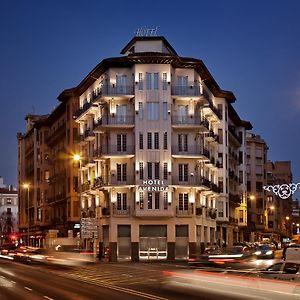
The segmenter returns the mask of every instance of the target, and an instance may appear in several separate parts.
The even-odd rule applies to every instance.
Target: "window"
[[[152,149],[152,134],[153,133],[149,132],[147,134],[147,149]]]
[[[178,134],[178,149],[180,152],[183,151],[185,152],[188,151],[188,145],[187,143],[188,139],[188,135],[186,134]]]
[[[276,264],[275,264],[271,266],[268,268],[267,267],[267,271],[280,271],[283,265],[283,263],[278,263]]]
[[[148,175],[148,179],[152,179],[152,163],[150,162],[147,163]]]
[[[143,90],[143,73],[139,73],[138,77],[139,75],[138,79],[139,77],[138,86],[138,90]]]
[[[152,204],[153,199],[152,194],[151,192],[148,192],[148,209],[152,209],[153,205]]]
[[[168,179],[168,163],[166,162],[164,162],[163,169],[163,179],[166,180]]]
[[[178,105],[178,122],[179,124],[183,124],[187,123],[188,117],[188,106],[186,105]]]
[[[154,174],[155,178],[153,179],[159,179],[160,178],[159,173],[159,162],[155,162],[154,167],[154,172],[155,170]]]
[[[12,203],[12,199],[10,198],[6,198],[6,203],[7,205],[11,205]]]
[[[263,169],[261,165],[256,165],[256,174],[258,175],[262,175],[263,171]]]
[[[127,194],[125,193],[117,193],[117,210],[127,210]]]
[[[147,102],[147,120],[153,121],[154,120],[159,120],[159,103],[157,102]]]
[[[11,214],[11,208],[7,208],[7,214]]]
[[[160,207],[160,193],[159,192],[155,192],[154,196],[155,194],[155,204],[154,205],[155,209],[159,209]]]
[[[158,73],[148,73],[147,71],[146,76],[146,89],[149,90],[158,90],[159,81],[158,80]]]
[[[116,108],[116,115],[117,119],[116,120],[117,124],[126,124],[127,118],[127,105],[117,105]]]
[[[117,134],[117,151],[120,152],[126,152],[127,148],[127,138],[126,134]]]
[[[117,181],[126,181],[127,179],[127,164],[117,164]]]
[[[143,114],[144,116],[143,107],[143,102],[139,102],[139,109],[138,107],[139,111],[138,109],[139,113],[139,119],[142,120],[143,120]]]
[[[139,149],[141,149],[142,151],[143,147],[143,133],[140,132],[139,135]]]
[[[257,198],[256,201],[256,208],[258,209],[262,209],[263,207],[263,199],[261,198]]]
[[[188,180],[188,164],[179,164],[179,181],[183,181],[187,182]]]
[[[258,148],[256,148],[255,151],[256,158],[262,158],[262,149]]]
[[[168,113],[167,108],[168,110],[168,103],[167,102],[163,102],[163,120],[167,120]]]
[[[177,76],[177,83],[178,93],[181,95],[186,95],[188,91],[188,76]]]
[[[144,207],[144,194],[145,193],[141,192],[139,194],[139,199],[140,209],[143,209]]]
[[[159,132],[154,132],[154,149],[159,149]]]
[[[243,223],[243,210],[239,210],[239,222]]]
[[[164,209],[168,209],[168,192],[164,192],[163,195]]]
[[[143,162],[140,162],[139,165],[139,174],[140,180],[143,180],[144,178],[144,166]]]
[[[188,210],[188,194],[186,193],[179,193],[179,198],[178,209],[182,211],[183,210]]]
[[[163,87],[162,85],[163,90],[167,90],[167,73],[163,73],[162,76],[163,82],[162,80]]]
[[[127,77],[126,75],[117,75],[116,78],[116,89],[118,94],[125,93],[126,93]]]
[[[163,139],[163,149],[166,150],[168,149],[168,141],[167,132],[164,132]]]
[[[256,191],[258,192],[262,192],[263,190],[263,186],[262,182],[256,182]]]

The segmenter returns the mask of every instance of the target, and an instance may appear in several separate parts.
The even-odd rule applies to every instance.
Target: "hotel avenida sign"
[[[139,186],[138,191],[147,191],[152,192],[154,191],[159,192],[164,191],[168,191],[168,187],[163,180],[153,179],[155,180],[143,180],[142,185]]]

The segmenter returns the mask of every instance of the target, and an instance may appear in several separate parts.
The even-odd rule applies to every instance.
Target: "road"
[[[163,289],[161,284],[163,279],[162,271],[175,270],[184,270],[188,267],[186,263],[150,262],[145,262],[133,263],[129,262],[121,263],[97,263],[92,265],[79,267],[61,268],[42,265],[28,265],[7,260],[0,259],[0,300],[33,300],[37,299],[60,300],[68,299],[77,300],[100,299],[112,299],[117,300],[136,299],[171,300],[184,299],[186,296],[177,292],[171,292]],[[253,262],[252,269],[265,267],[279,260],[280,254],[278,253],[275,260],[258,260]],[[188,299],[194,299],[190,295]],[[205,299],[202,295],[200,299]]]
[[[159,284],[161,264],[154,264],[154,268],[151,264],[98,264],[87,267],[78,267],[62,269],[38,265],[28,265],[0,259],[0,300],[34,300],[38,299],[59,300],[78,300],[105,299],[124,300],[128,299],[177,300],[182,299],[182,295],[165,291],[161,289]]]

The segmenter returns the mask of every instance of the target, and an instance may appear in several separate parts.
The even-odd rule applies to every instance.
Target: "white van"
[[[300,246],[299,244],[295,244],[287,247],[283,250],[282,258],[287,261],[296,261],[300,262]]]

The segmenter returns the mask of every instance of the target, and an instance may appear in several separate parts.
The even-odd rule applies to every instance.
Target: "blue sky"
[[[299,153],[300,111],[300,1],[295,0],[283,1],[270,0],[260,1],[189,1],[113,1],[109,2],[65,0],[58,1],[13,1],[5,0],[1,2],[0,19],[0,71],[1,105],[0,116],[1,136],[0,159],[0,174],[7,184],[17,184],[17,150],[16,133],[25,129],[24,117],[28,113],[45,114],[52,110],[58,103],[56,98],[62,90],[77,85],[86,74],[104,58],[118,56],[122,48],[133,36],[136,29],[141,26],[151,27],[159,26],[159,35],[164,35],[180,56],[199,58],[203,60],[221,88],[233,91],[237,98],[234,106],[241,117],[251,122],[254,127],[253,132],[262,136],[269,146],[269,160],[292,160],[294,182],[300,182],[300,157]]]

